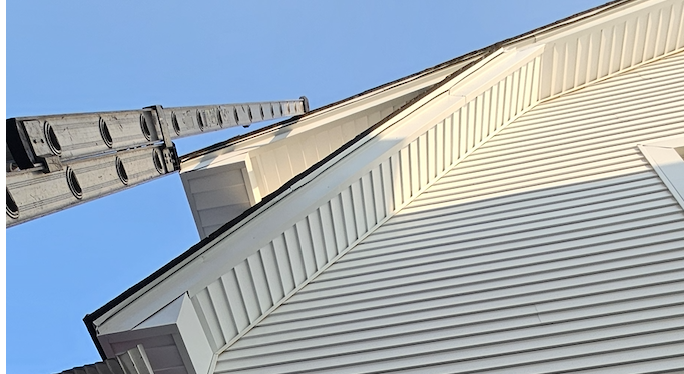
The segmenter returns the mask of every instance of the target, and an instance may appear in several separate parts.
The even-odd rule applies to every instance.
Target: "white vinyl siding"
[[[637,143],[682,133],[684,120],[684,53],[680,53],[538,105],[487,141],[360,243],[274,311],[219,356],[214,373],[311,372],[360,373],[395,371],[423,373],[458,372],[526,373],[584,371],[592,373],[657,372],[684,368],[684,212],[638,149]],[[403,185],[401,198],[394,197],[397,206],[425,184],[421,169],[408,163],[421,156],[420,145],[434,143],[428,140],[416,142],[416,150],[390,158],[391,178]],[[450,143],[449,130],[436,128],[429,133],[445,136],[433,142],[453,145],[442,151],[458,162],[459,148],[483,136],[483,130],[466,132]],[[355,229],[341,244],[359,235]],[[445,123],[468,117],[453,115]]]
[[[294,224],[243,261],[261,265],[245,268],[245,272],[234,275],[237,292],[225,288],[225,275],[214,281],[208,287],[189,293],[212,348],[218,350],[240,338],[240,334],[257,324],[263,316],[278,308],[281,302],[298,291],[300,287],[355,245],[389,216],[424,190],[451,166],[484,141],[489,136],[536,103],[536,98],[531,97],[535,91],[530,83],[517,90],[505,90],[506,86],[514,79],[532,82],[540,70],[540,58],[532,57],[499,82],[432,126],[428,126],[404,147],[393,153],[366,172],[348,186],[339,186],[337,195]],[[497,103],[510,101],[514,98],[524,104],[505,113],[489,117],[488,121],[473,121],[468,118],[482,118],[484,112],[495,112],[492,108]],[[250,290],[267,287],[269,298],[246,297],[244,288]],[[490,98],[491,106],[479,105],[486,94]],[[448,134],[450,139],[436,139],[437,134]],[[267,280],[260,287],[255,284],[255,279]],[[461,143],[463,137],[469,141]]]

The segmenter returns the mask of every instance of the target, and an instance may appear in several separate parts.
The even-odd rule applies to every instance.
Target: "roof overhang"
[[[379,169],[386,200],[375,199],[377,211],[386,213],[353,240],[348,240],[347,251],[438,178],[441,174],[437,173],[415,181],[402,179],[401,172],[419,162],[420,144],[435,124],[445,120],[465,107],[475,113],[483,107],[480,103],[495,90],[503,97],[510,97],[517,88],[526,95],[514,105],[502,107],[503,117],[497,131],[541,100],[547,100],[681,50],[684,46],[681,1],[651,1],[614,2],[506,44],[506,49],[497,45],[481,52],[464,66],[398,110],[377,123],[285,184],[170,263],[85,319],[93,336],[107,354],[116,353],[109,340],[112,335],[122,339],[129,333],[132,342],[146,322],[180,297],[192,299],[228,272],[240,276],[234,269],[260,249],[273,244],[274,238],[287,238],[288,232],[322,206],[337,209],[332,202],[339,201],[344,216],[345,194],[353,193],[360,180],[376,180]],[[307,283],[345,252],[341,252],[326,264],[297,282],[294,288],[279,301],[264,311],[224,345],[209,347],[214,356],[241,336],[292,294]],[[441,166],[447,170],[496,132],[492,132],[464,149],[469,149]],[[626,31],[629,24],[638,24],[643,18],[652,29],[638,38]],[[638,56],[633,52],[628,62],[622,48],[633,42],[632,52],[641,47],[645,51]],[[679,20],[680,25],[650,21],[655,13],[660,19]],[[275,137],[279,129],[273,128],[266,134],[256,136]],[[483,116],[462,117],[464,121],[475,121]],[[232,151],[240,140],[224,148],[226,152]],[[661,35],[652,42],[649,35]],[[598,42],[598,53],[591,52]],[[608,39],[612,48],[606,48]]]

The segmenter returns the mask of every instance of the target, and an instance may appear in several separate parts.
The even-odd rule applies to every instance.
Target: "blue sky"
[[[70,2],[11,0],[6,5],[6,117],[33,115],[135,109],[153,105],[180,106],[291,99],[306,95],[314,109],[606,2],[598,0],[359,1],[224,1]],[[7,373],[52,373],[100,360],[82,320],[84,314],[92,312],[190,247],[199,240],[178,175],[173,175],[6,230],[6,253]],[[180,155],[254,129],[238,128],[175,141]]]

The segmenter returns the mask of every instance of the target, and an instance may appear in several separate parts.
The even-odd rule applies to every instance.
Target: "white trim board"
[[[658,174],[679,204],[684,208],[684,160],[682,157],[684,146],[684,135],[678,135],[678,136],[654,140],[637,145]]]

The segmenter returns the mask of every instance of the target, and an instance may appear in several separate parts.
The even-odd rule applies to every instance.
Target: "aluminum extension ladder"
[[[180,166],[179,159],[171,140],[236,126],[248,127],[252,123],[289,116],[303,115],[309,110],[307,97],[301,97],[297,100],[205,106],[166,108],[155,106],[140,110],[11,118],[6,120],[7,148],[6,193],[6,225],[9,227],[42,216],[178,171]]]

